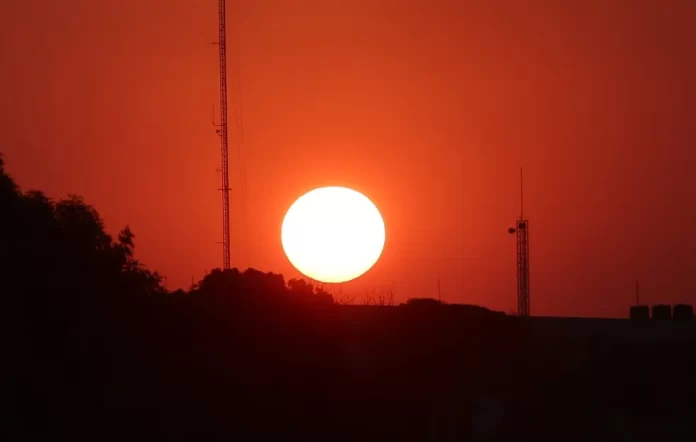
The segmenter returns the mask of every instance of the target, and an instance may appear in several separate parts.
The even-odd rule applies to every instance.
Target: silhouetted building
[[[671,306],[662,304],[652,305],[652,320],[670,320],[672,316]]]
[[[686,304],[676,304],[673,309],[673,318],[676,320],[693,320],[693,309],[692,305]]]
[[[630,307],[630,318],[633,320],[650,320],[650,310],[649,306],[645,305],[639,305]]]

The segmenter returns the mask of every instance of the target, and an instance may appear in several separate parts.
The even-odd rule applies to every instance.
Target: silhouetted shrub
[[[406,305],[416,307],[438,307],[446,304],[436,299],[430,298],[411,298],[407,300]]]

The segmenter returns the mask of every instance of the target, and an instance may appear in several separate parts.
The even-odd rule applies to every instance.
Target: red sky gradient
[[[539,315],[626,316],[639,278],[644,302],[696,302],[696,187],[692,181],[696,162],[696,64],[694,56],[696,1],[576,1],[494,2],[378,0],[250,0],[229,2],[230,101],[242,103],[243,141],[238,151],[240,132],[234,132],[231,155],[232,265],[298,276],[281,250],[281,219],[295,198],[314,187],[342,183],[363,192],[380,207],[387,227],[387,243],[381,260],[367,275],[343,288],[361,299],[366,288],[393,289],[399,302],[414,296],[436,296],[438,274],[445,301],[478,304],[509,312],[515,308],[515,239],[506,232],[519,214],[518,167],[525,166],[525,213],[530,220],[532,312]],[[168,288],[187,286],[221,263],[220,196],[218,192],[219,141],[211,124],[217,101],[217,1],[177,0],[63,1],[15,0],[0,5],[0,146],[10,172],[25,189],[38,188],[57,198],[77,192],[98,208],[112,233],[127,223],[135,230],[138,257],[167,277]]]

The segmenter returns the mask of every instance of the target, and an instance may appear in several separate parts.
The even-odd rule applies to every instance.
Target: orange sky
[[[436,296],[438,274],[446,301],[479,304],[509,312],[516,307],[514,238],[505,232],[518,215],[518,168],[525,166],[525,214],[530,218],[532,313],[542,315],[625,316],[638,278],[645,302],[696,302],[696,188],[689,178],[696,165],[696,64],[693,54],[696,1],[578,1],[491,2],[384,0],[253,0],[229,2],[231,75],[238,67],[241,89],[232,75],[230,100],[242,102],[243,144],[232,143],[232,264],[297,276],[281,250],[281,218],[294,199],[314,187],[342,183],[365,193],[381,208],[388,231],[384,256],[366,276],[344,287],[360,299],[366,287],[393,289],[399,302],[413,296]],[[127,0],[104,2],[89,0],[15,0],[0,4],[0,146],[10,171],[24,188],[40,188],[57,198],[75,192],[97,206],[112,233],[127,223],[135,230],[138,257],[167,277],[169,289],[187,285],[221,263],[220,197],[218,193],[219,141],[211,124],[217,93],[217,1]]]

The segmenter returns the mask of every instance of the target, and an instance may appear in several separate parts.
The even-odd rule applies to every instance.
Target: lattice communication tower
[[[217,132],[221,139],[221,185],[220,190],[222,194],[222,227],[223,269],[230,269],[230,218],[229,195],[229,163],[228,136],[227,105],[227,75],[226,52],[226,4],[225,0],[219,0],[219,41],[217,42],[219,47],[220,113],[220,123]]]
[[[517,244],[517,281],[518,303],[518,315],[526,317],[531,315],[530,304],[530,281],[529,258],[529,221],[524,218],[523,209],[523,179],[522,170],[520,170],[520,185],[521,208],[520,217],[516,222],[516,227],[512,227],[507,230],[511,234],[516,234]]]

